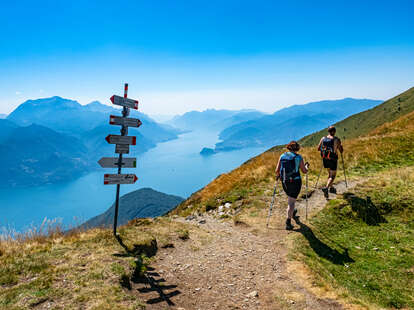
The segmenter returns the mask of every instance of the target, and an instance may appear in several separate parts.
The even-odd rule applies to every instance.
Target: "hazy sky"
[[[83,104],[96,100],[106,103],[112,94],[122,94],[123,82],[130,84],[130,97],[141,101],[141,111],[151,114],[176,114],[195,109],[218,108],[254,108],[271,112],[284,106],[318,100],[348,97],[386,99],[414,86],[414,1],[344,1],[298,1],[245,1],[241,0],[177,1],[156,0],[146,1],[86,1],[2,1],[0,5],[0,113],[9,113],[25,100],[57,95],[76,100]]]

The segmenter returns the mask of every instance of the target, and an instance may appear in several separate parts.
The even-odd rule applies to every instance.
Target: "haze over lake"
[[[232,170],[250,158],[263,152],[266,148],[248,148],[236,151],[219,153],[209,157],[203,157],[199,153],[203,147],[213,147],[218,140],[218,132],[195,131],[180,135],[178,139],[159,144],[154,148],[138,157],[136,169],[124,169],[125,173],[135,173],[138,177],[138,181],[133,185],[121,185],[121,195],[140,188],[149,187],[159,191],[180,196],[187,197],[204,186],[220,174]],[[102,169],[88,174],[74,181],[63,183],[19,189],[0,189],[0,206],[2,215],[0,219],[0,227],[11,227],[17,230],[26,230],[31,224],[39,225],[45,217],[49,219],[59,219],[66,225],[78,224],[105,211],[114,202],[115,194],[115,185],[103,185],[103,173],[115,173],[115,169]]]

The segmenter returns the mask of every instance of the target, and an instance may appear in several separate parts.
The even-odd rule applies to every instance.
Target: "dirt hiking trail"
[[[298,201],[297,205],[299,220],[292,222],[296,228],[292,231],[285,231],[286,195],[277,196],[269,229],[265,229],[267,212],[265,209],[249,223],[240,222],[235,224],[231,219],[224,220],[211,215],[201,215],[187,219],[178,217],[172,220],[189,223],[189,240],[160,249],[148,273],[150,279],[149,283],[135,283],[131,290],[147,303],[146,309],[281,309],[347,309],[352,307],[336,301],[334,296],[314,294],[303,272],[303,268],[292,268],[288,261],[289,234],[299,234],[304,229],[309,229],[305,220],[305,199]],[[319,188],[310,197],[308,203],[308,216],[324,207],[327,202]],[[338,193],[346,191],[344,182],[336,185]],[[270,204],[271,194],[263,197]],[[335,194],[330,194],[330,198],[336,198]],[[348,188],[356,185],[351,183]]]

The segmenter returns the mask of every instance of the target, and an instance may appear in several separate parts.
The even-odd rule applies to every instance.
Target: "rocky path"
[[[343,305],[332,299],[317,297],[307,289],[295,272],[289,273],[287,264],[288,242],[287,238],[289,234],[300,233],[300,225],[295,224],[295,231],[288,232],[284,230],[284,209],[276,204],[269,230],[265,228],[267,209],[259,215],[257,225],[236,225],[230,220],[223,221],[212,216],[200,216],[189,221],[179,217],[175,220],[190,223],[190,239],[173,247],[160,250],[149,274],[150,280],[158,289],[151,288],[149,284],[137,284],[134,288],[139,292],[141,299],[146,300],[148,309],[314,309],[343,309]],[[326,200],[319,189],[308,199],[309,215],[326,205]],[[304,221],[305,200],[298,203],[299,214]],[[338,193],[345,191],[345,185],[341,183],[337,185]],[[286,201],[282,195],[278,200]]]

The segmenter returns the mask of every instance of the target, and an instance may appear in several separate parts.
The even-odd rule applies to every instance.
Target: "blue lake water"
[[[179,139],[158,144],[155,148],[137,157],[137,169],[124,169],[125,173],[135,173],[139,179],[134,185],[121,185],[121,195],[140,188],[149,187],[159,191],[180,196],[187,197],[207,184],[220,174],[232,170],[250,158],[263,152],[266,148],[252,148],[215,154],[209,157],[203,157],[199,153],[203,147],[213,147],[218,140],[217,133],[196,131],[180,135]],[[64,224],[72,226],[80,223],[107,210],[114,202],[116,187],[112,185],[103,185],[103,173],[116,173],[110,169],[102,169],[70,182],[22,189],[0,189],[0,227],[10,227],[20,231],[25,230],[31,225],[38,226],[45,218],[52,219],[57,219]]]

